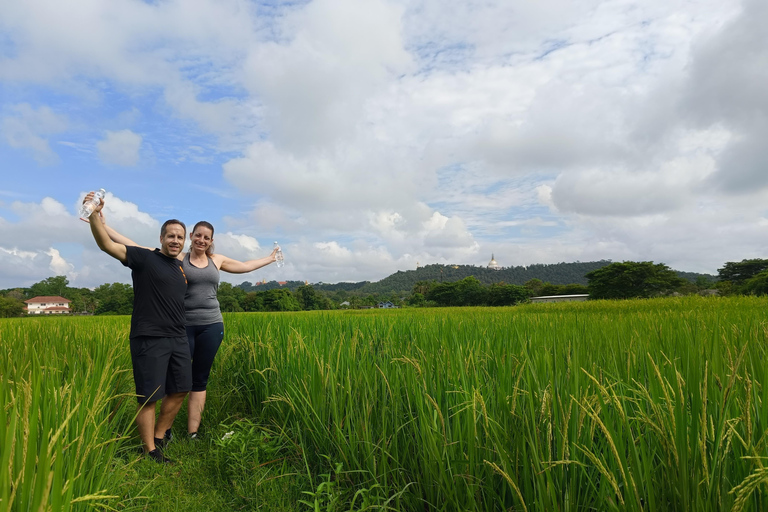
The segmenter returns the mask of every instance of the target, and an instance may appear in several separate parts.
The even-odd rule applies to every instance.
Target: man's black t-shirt
[[[134,291],[134,299],[130,338],[135,338],[139,336],[174,337],[186,336],[184,299],[187,286],[186,279],[179,260],[162,254],[158,248],[153,251],[141,247],[126,246],[126,260],[123,264],[132,269],[132,275]]]

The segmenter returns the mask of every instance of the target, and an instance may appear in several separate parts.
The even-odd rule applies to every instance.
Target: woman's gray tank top
[[[182,259],[182,267],[187,277],[187,289],[185,299],[186,325],[191,326],[206,325],[223,321],[217,296],[219,280],[219,271],[212,259],[208,257],[208,264],[204,269],[191,265],[189,252]]]

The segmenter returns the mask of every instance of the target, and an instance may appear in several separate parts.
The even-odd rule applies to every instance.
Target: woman
[[[279,248],[275,248],[268,257],[242,262],[214,253],[214,227],[206,221],[199,221],[194,227],[190,235],[191,244],[189,252],[182,252],[179,256],[188,284],[185,300],[186,320],[186,327],[192,360],[193,386],[188,398],[188,434],[191,439],[197,439],[203,410],[205,405],[207,382],[215,356],[223,339],[224,329],[223,320],[217,298],[220,271],[237,274],[250,272],[276,261],[276,254]],[[107,230],[113,241],[127,245],[139,245],[107,226]],[[170,429],[165,434],[165,442],[171,439]]]

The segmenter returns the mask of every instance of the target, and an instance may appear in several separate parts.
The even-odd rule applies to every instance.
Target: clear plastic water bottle
[[[102,188],[95,192],[93,198],[89,201],[82,204],[80,208],[79,213],[80,219],[84,220],[88,220],[94,209],[100,202],[100,200],[104,198],[106,193],[105,189]]]
[[[284,265],[284,259],[282,251],[276,240],[273,247],[277,249],[276,256],[276,263],[277,267],[283,267]]]

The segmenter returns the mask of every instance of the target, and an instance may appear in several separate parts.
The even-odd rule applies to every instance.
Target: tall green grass
[[[132,424],[136,401],[121,395],[121,390],[131,390],[130,360],[126,360],[127,331],[124,319],[58,319],[43,318],[0,321],[0,440],[0,511],[60,511],[108,509],[119,501],[117,492],[123,484],[121,469],[127,467],[116,456],[122,435]]]
[[[535,305],[500,309],[450,309],[288,314],[245,314],[226,316],[228,335],[212,380],[263,424],[293,440],[311,474],[328,473],[339,463],[334,482],[350,503],[355,491],[365,490],[394,510],[768,510],[765,486],[768,481],[768,423],[766,345],[766,300],[753,298],[709,299],[695,298]]]
[[[532,305],[509,308],[486,308],[225,315],[226,335],[208,387],[210,407],[203,419],[210,432],[219,432],[222,420],[236,435],[187,456],[215,458],[209,466],[223,471],[240,502],[269,509],[263,479],[305,492],[296,509],[437,511],[472,510],[768,511],[768,390],[766,298],[694,298]],[[127,318],[20,319],[0,322],[0,511],[126,509],[143,504],[121,499],[143,493],[123,481],[137,455],[129,454],[125,435],[135,435]],[[248,477],[258,469],[260,477],[237,484],[228,480]]]

